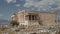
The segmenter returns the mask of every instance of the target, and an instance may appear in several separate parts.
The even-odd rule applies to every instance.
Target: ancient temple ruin
[[[57,23],[56,16],[56,12],[55,11],[49,12],[41,12],[28,10],[21,10],[23,11],[19,11],[11,16],[11,17],[14,22],[15,19],[18,23],[19,21],[19,25],[39,25],[43,26],[56,25]]]

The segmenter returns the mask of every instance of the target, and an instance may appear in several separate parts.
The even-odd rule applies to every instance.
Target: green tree
[[[11,21],[11,25],[14,26],[18,26],[20,24],[16,21]]]

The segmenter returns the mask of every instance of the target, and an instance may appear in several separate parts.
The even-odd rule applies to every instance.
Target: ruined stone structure
[[[33,11],[28,10],[24,10],[20,11],[16,12],[18,13],[14,13],[11,17],[13,22],[14,21],[18,21],[13,23],[19,23],[19,27],[10,27],[11,25],[7,27],[0,27],[0,34],[60,34],[60,26],[59,28],[60,25],[57,25],[58,20],[57,22],[56,17],[56,12],[52,11],[54,12],[43,12]],[[26,27],[27,26],[29,27]],[[46,27],[45,28],[45,26],[46,26]]]
[[[56,12],[52,11],[53,12],[41,12],[35,11],[25,10],[21,10],[23,11],[19,11],[15,14],[14,14],[11,16],[12,20],[17,20],[18,23],[19,21],[19,25],[40,25],[44,26],[55,25],[57,24],[56,16]]]

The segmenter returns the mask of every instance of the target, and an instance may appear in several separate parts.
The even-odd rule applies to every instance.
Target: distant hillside
[[[10,21],[9,20],[1,19],[0,20],[0,24],[9,24]]]

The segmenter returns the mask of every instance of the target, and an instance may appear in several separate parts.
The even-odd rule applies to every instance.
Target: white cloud
[[[0,14],[0,17],[4,15],[2,14]]]
[[[22,5],[20,4],[16,4],[17,7],[20,7]]]
[[[25,2],[24,7],[28,8],[33,6],[38,9],[40,10],[41,9],[44,11],[51,10],[60,9],[60,0],[25,0],[26,4]],[[56,5],[56,6],[55,7],[55,5]]]
[[[11,2],[15,3],[17,1],[15,0],[4,0],[8,3],[12,3]]]

